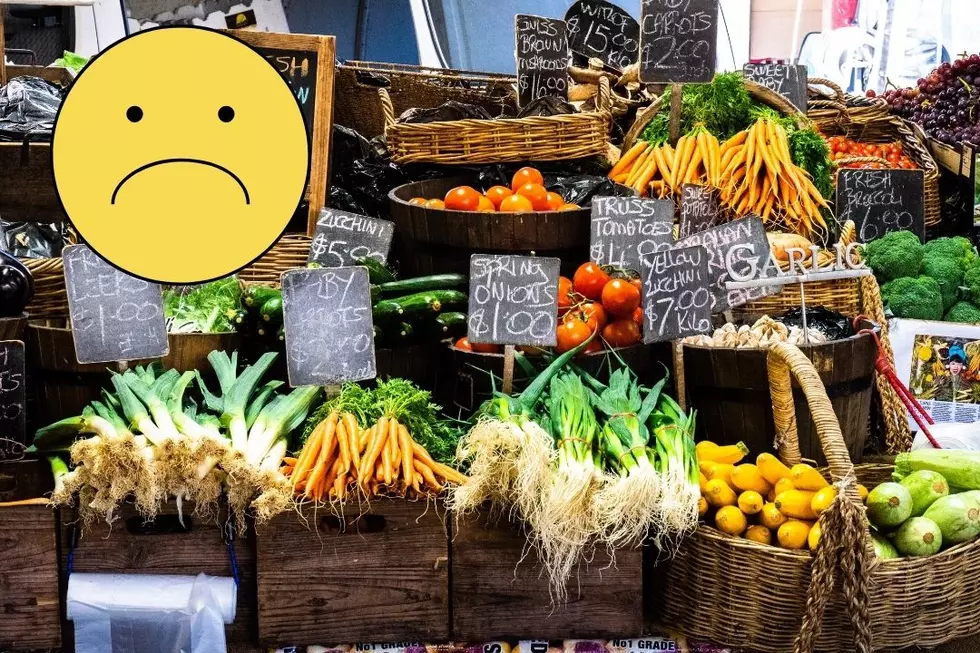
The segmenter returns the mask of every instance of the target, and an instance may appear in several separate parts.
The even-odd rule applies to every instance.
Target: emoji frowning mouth
[[[238,184],[242,190],[245,200],[245,204],[250,204],[250,197],[247,188],[239,177],[234,173],[228,169],[216,163],[207,160],[188,158],[171,158],[159,160],[143,165],[128,173],[116,186],[111,196],[111,200],[110,204],[115,204],[117,194],[121,188],[125,183],[136,175],[150,168],[171,163],[193,163],[208,166],[219,170],[225,173],[234,179]]]

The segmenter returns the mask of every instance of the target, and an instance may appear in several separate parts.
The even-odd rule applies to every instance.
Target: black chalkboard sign
[[[782,287],[772,286],[727,290],[726,284],[730,279],[727,266],[727,259],[731,258],[734,271],[739,275],[747,275],[754,265],[759,272],[756,277],[773,276],[776,272],[766,266],[771,252],[762,220],[756,216],[748,216],[692,235],[677,241],[676,247],[703,246],[708,252],[708,281],[712,296],[711,313],[718,313],[778,292]]]
[[[0,341],[0,461],[7,459],[20,458],[27,445],[26,434],[25,352],[23,341]]]
[[[641,259],[644,255],[668,248],[673,245],[673,221],[675,205],[672,200],[646,199],[635,197],[593,197],[591,213],[591,236],[590,259],[599,264],[640,271]]]
[[[298,100],[304,120],[310,144],[314,143],[313,133],[316,110],[316,87],[318,60],[317,51],[284,49],[256,46],[257,50],[265,56],[286,80]]]
[[[715,73],[719,8],[719,0],[641,0],[639,78],[642,83],[666,83],[681,82],[704,83],[711,81]]]
[[[470,260],[470,283],[468,325],[468,337],[472,343],[489,343],[507,345],[527,345],[552,346],[556,344],[557,310],[557,293],[560,259],[555,258],[474,254]]]
[[[718,215],[720,208],[717,189],[697,184],[684,184],[682,190],[678,238],[683,238],[705,230],[711,227]]]
[[[854,220],[858,241],[866,243],[893,231],[906,230],[916,233],[923,240],[925,235],[924,214],[924,176],[922,170],[876,169],[841,169],[838,174],[836,198],[836,214],[841,221]]]
[[[530,15],[518,14],[515,19],[517,74],[519,105],[523,106],[540,97],[551,96],[567,99],[568,87],[568,68],[570,56],[566,34],[566,26],[563,20],[546,18]]]
[[[708,252],[701,245],[670,249],[643,257],[643,280],[644,342],[649,343],[675,339],[686,336],[709,332],[712,326],[711,319],[712,296],[709,286]]]
[[[159,285],[126,274],[109,265],[86,245],[75,245],[64,248],[62,255],[72,331],[78,363],[100,363],[159,358],[168,354],[169,346],[163,309],[161,289]]]
[[[374,378],[376,374],[370,283],[367,268],[358,266],[315,269],[298,269],[285,272],[281,275],[288,376],[290,386],[331,385]]]
[[[797,108],[804,113],[807,111],[807,85],[808,73],[806,65],[797,65],[773,63],[745,63],[743,67],[743,76],[785,97]]]
[[[394,230],[394,223],[387,221],[329,208],[322,208],[318,217],[315,234],[311,243],[308,262],[315,262],[325,267],[337,267],[353,265],[361,258],[370,257],[382,263],[386,262]]]
[[[637,61],[639,49],[639,24],[628,12],[606,0],[579,0],[570,6],[565,16],[569,46],[572,51],[589,58],[598,58],[611,68],[620,71]]]

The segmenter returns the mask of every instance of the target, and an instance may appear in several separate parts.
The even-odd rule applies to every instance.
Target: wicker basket
[[[397,124],[391,97],[385,88],[377,89],[386,122],[385,135],[392,160],[399,163],[474,164],[567,160],[607,154],[609,132],[611,124],[609,78],[602,77],[599,86],[599,110],[543,117],[507,118],[484,120],[439,121],[420,124]]]
[[[804,117],[800,110],[783,96],[751,80],[745,80],[744,85],[751,98],[776,110],[784,115]],[[670,94],[665,92],[648,106],[638,111],[633,124],[625,136],[622,151],[626,152],[636,141],[653,118],[659,113],[662,103],[670,101]]]
[[[924,173],[924,222],[927,229],[939,225],[941,220],[939,185],[939,169],[928,148],[925,135],[919,126],[888,113],[888,104],[881,98],[870,98],[855,96],[846,96],[843,101],[843,109],[816,106],[816,101],[809,104],[808,116],[826,136],[842,135],[857,142],[882,143],[901,142],[905,153]]]
[[[863,124],[874,122],[888,116],[889,112],[889,105],[882,97],[870,98],[863,98],[856,96],[847,96],[838,85],[828,80],[819,78],[809,78],[808,83],[808,91],[809,97],[807,115],[818,125],[842,120],[850,123]],[[820,91],[820,87],[825,87],[830,90],[828,94]]]
[[[289,269],[305,267],[307,263],[312,239],[304,234],[288,233],[282,236],[262,257],[242,270],[238,274],[240,280],[247,284],[255,284],[279,286],[281,274]]]
[[[792,551],[721,533],[710,526],[702,525],[682,544],[679,552],[667,565],[659,606],[658,622],[670,624],[691,638],[707,640],[717,644],[767,653],[862,650],[871,632],[867,620],[867,584],[854,582],[861,576],[867,580],[871,552],[867,530],[845,519],[857,506],[847,503],[846,496],[859,505],[851,463],[831,403],[813,365],[798,348],[783,342],[771,348],[768,363],[775,425],[781,453],[788,461],[800,462],[790,374],[799,382],[808,403],[833,480],[851,479],[846,490],[821,519],[823,533],[816,557],[807,552]],[[831,592],[835,578],[846,581],[847,603]],[[849,526],[842,538],[838,532],[845,524]],[[842,573],[833,573],[840,565]]]
[[[352,128],[369,139],[384,133],[385,121],[384,114],[377,100],[377,90],[380,84],[386,84],[387,92],[399,106],[425,108],[437,107],[447,101],[455,101],[481,106],[493,115],[514,116],[517,110],[516,77],[506,75],[448,69],[435,69],[412,65],[358,61],[349,61],[337,67],[334,123]]]

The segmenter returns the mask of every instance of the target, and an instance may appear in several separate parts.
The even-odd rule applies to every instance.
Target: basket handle
[[[602,75],[599,80],[596,104],[596,110],[604,112],[611,112],[612,104],[611,92],[609,79],[607,75]]]
[[[867,156],[853,156],[834,161],[835,167],[835,174],[846,165],[857,163],[874,163],[878,164],[889,165],[889,162],[885,159],[879,157]]]
[[[808,78],[807,82],[808,86],[823,86],[831,90],[833,93],[835,101],[840,104],[845,104],[846,97],[841,87],[833,81],[822,78]]]
[[[378,93],[384,120],[384,124],[385,130],[394,125],[395,121],[394,110],[390,96],[386,88],[378,88]]]

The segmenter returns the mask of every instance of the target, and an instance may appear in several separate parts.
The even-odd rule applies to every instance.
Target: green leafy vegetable
[[[164,310],[169,333],[219,333],[232,332],[236,330],[234,319],[242,307],[242,296],[240,283],[236,277],[232,276],[194,287],[171,288],[164,291]]]

